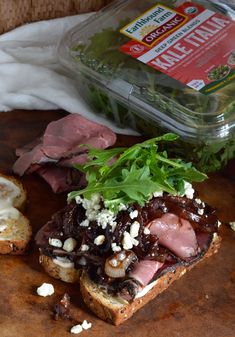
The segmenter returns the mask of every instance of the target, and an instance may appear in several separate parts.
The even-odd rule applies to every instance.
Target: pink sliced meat
[[[69,168],[52,166],[46,166],[38,169],[37,172],[51,187],[54,193],[68,192],[79,187],[84,187],[86,182],[85,179],[84,175],[80,174],[79,171],[73,171]],[[76,176],[72,176],[75,175],[76,173]]]
[[[161,217],[150,222],[148,226],[150,230],[151,234],[156,235],[159,239],[159,243],[166,247],[174,253],[180,258],[185,259],[189,257],[194,256],[198,253],[198,245],[196,235],[193,228],[190,223],[190,222],[175,215],[176,214],[167,213]]]
[[[57,121],[50,123],[47,127],[45,133],[43,137],[43,148],[44,152],[47,156],[51,158],[58,159],[80,153],[84,151],[84,147],[81,147],[81,144],[85,144],[94,147],[102,149],[114,144],[116,140],[116,136],[113,131],[106,127],[91,121],[77,114],[71,114]]]
[[[129,274],[130,277],[132,277],[139,282],[142,286],[146,286],[152,279],[158,270],[162,267],[163,263],[157,261],[151,260],[142,260],[138,262],[137,262],[134,268]]]
[[[20,148],[17,148],[16,151],[16,156],[19,157],[24,154],[30,151],[37,146],[37,145],[42,144],[42,140],[41,137],[39,137],[35,139],[31,142],[27,144]]]
[[[30,174],[34,171],[33,167],[38,168],[38,165],[34,166],[34,164],[37,164],[42,165],[46,163],[53,163],[58,161],[47,157],[42,150],[42,148],[41,144],[40,144],[35,147],[35,148],[28,152],[25,151],[16,161],[13,166],[13,172],[21,176],[28,170],[30,169]]]
[[[37,171],[51,186],[54,192],[58,192],[69,191],[80,186],[80,181],[76,186],[68,183],[68,177],[74,176],[73,164],[85,164],[87,159],[87,146],[80,146],[85,144],[97,148],[103,149],[114,144],[116,140],[116,136],[113,131],[106,127],[91,121],[77,114],[70,114],[65,117],[54,122],[49,123],[43,136],[28,144],[21,148],[16,150],[16,153],[19,157],[13,166],[13,172],[21,176],[26,173],[28,174]],[[71,169],[60,169],[60,167],[73,168]]]
[[[80,154],[72,156],[72,158],[68,158],[62,159],[58,162],[58,165],[64,167],[73,167],[75,163],[76,164],[82,165],[85,164],[87,161],[87,154],[85,153],[80,153]]]

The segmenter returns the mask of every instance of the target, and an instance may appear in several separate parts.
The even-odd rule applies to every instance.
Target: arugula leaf
[[[71,200],[82,194],[85,198],[90,199],[93,193],[99,193],[101,194],[106,207],[117,213],[119,204],[131,204],[136,202],[142,206],[152,197],[154,192],[159,191],[164,191],[173,194],[184,194],[184,181],[192,182],[193,181],[199,182],[204,180],[207,176],[194,168],[191,163],[187,163],[178,159],[170,159],[165,151],[159,151],[159,143],[175,141],[178,137],[175,134],[169,133],[162,136],[153,138],[143,142],[134,145],[128,148],[118,148],[103,150],[90,148],[88,154],[89,161],[84,166],[76,165],[75,167],[86,174],[87,183],[87,187],[81,190],[70,192],[67,199]]]

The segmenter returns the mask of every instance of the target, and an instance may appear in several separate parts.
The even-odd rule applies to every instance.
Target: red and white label
[[[234,22],[224,16],[202,7],[191,2],[186,2],[175,11],[169,10],[168,20],[163,20],[164,16],[168,12],[165,6],[158,5],[146,12],[144,18],[146,21],[141,21],[142,16],[137,19],[129,25],[123,28],[121,32],[132,36],[131,40],[120,48],[121,51],[156,69],[185,84],[196,90],[200,90],[205,87],[228,76],[235,67],[235,47],[234,42],[235,30],[235,26]],[[156,14],[152,15],[152,19],[156,18],[161,23],[153,29],[147,30],[155,25],[147,22],[151,16],[152,11]],[[178,26],[174,21],[178,14]],[[235,77],[231,75],[231,80]]]

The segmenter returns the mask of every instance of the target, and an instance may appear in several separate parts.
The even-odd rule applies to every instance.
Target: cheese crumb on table
[[[86,320],[85,320],[81,323],[83,324],[78,324],[72,327],[70,331],[73,334],[78,334],[82,332],[83,330],[87,330],[91,328],[92,324],[93,323],[91,323]]]
[[[92,324],[93,323],[91,323],[86,320],[85,319],[82,323],[82,328],[85,330],[89,330],[87,329],[91,328]]]
[[[82,326],[79,324],[74,326],[73,326],[70,331],[72,334],[78,334],[82,332],[83,330]]]
[[[231,222],[229,222],[229,224],[231,228],[231,229],[235,231],[235,221]]]
[[[54,292],[54,288],[52,284],[44,283],[39,287],[37,289],[37,294],[40,296],[44,297],[52,295]]]

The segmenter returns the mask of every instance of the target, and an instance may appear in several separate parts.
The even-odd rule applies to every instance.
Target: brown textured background
[[[74,15],[79,13],[83,13],[91,11],[98,10],[102,7],[111,2],[113,0],[0,0],[0,34],[10,30],[23,24],[38,21],[56,18],[65,16]]]
[[[232,161],[222,172],[210,175],[210,179],[197,186],[201,198],[210,203],[218,209],[219,216],[223,222],[221,233],[223,239],[222,246],[218,254],[200,264],[174,284],[166,291],[143,308],[121,326],[115,327],[98,319],[86,309],[80,297],[78,287],[74,285],[68,285],[51,278],[44,273],[38,262],[38,253],[33,243],[27,256],[22,257],[0,256],[0,337],[64,337],[72,336],[69,332],[72,325],[86,319],[92,322],[92,329],[82,332],[81,336],[98,337],[221,337],[235,337],[235,233],[225,224],[230,221],[235,221],[235,161]],[[9,173],[15,158],[14,151],[16,147],[23,145],[39,135],[49,121],[58,119],[65,114],[60,111],[16,111],[14,112],[0,113],[0,172]],[[54,195],[44,181],[35,175],[31,175],[22,179],[28,191],[28,204],[25,212],[31,222],[34,232],[44,224],[54,212],[65,204],[66,195]],[[52,314],[54,305],[66,291],[72,296],[72,309],[73,321],[54,320]],[[45,281],[53,284],[56,292],[51,297],[43,298],[36,295],[36,289]],[[135,141],[134,137],[119,137],[119,143],[127,145]]]

